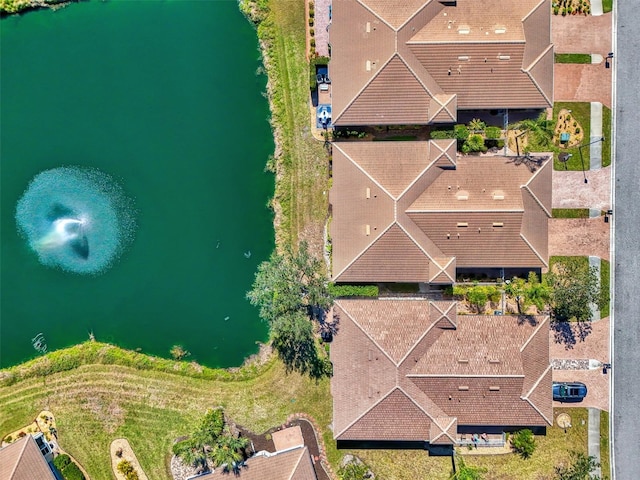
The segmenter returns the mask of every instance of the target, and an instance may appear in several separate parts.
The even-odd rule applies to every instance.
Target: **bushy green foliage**
[[[454,133],[455,137],[459,142],[463,142],[467,140],[470,134],[470,132],[466,125],[460,124],[454,126]]]
[[[478,467],[467,465],[462,456],[456,456],[457,460],[457,469],[455,473],[450,477],[450,480],[482,480],[482,474],[487,472],[487,469],[483,467]]]
[[[548,282],[553,290],[552,297],[552,309],[554,318],[558,321],[586,321],[591,319],[591,303],[600,306],[605,299],[598,288],[598,275],[596,267],[590,267],[583,257],[563,257],[562,262],[556,262],[547,276]]]
[[[470,131],[478,133],[482,133],[486,127],[486,123],[483,121],[479,119],[475,118],[470,121],[468,127]]]
[[[367,480],[368,476],[369,469],[364,463],[355,461],[351,461],[345,465],[340,468],[338,472],[338,476],[340,480]]]
[[[593,456],[588,456],[581,452],[572,451],[570,452],[572,463],[567,466],[555,466],[555,480],[597,480],[599,477],[592,476],[591,473],[600,466],[595,457]]]
[[[377,285],[336,285],[332,283],[328,283],[328,292],[335,298],[342,297],[378,297],[379,293],[379,289]]]
[[[60,471],[61,471],[71,463],[72,463],[71,458],[66,454],[62,454],[55,457],[53,462],[55,467]]]
[[[496,303],[501,299],[501,291],[496,286],[490,285],[475,285],[471,286],[465,285],[455,285],[452,291],[453,295],[459,298],[466,300],[475,309],[477,313],[482,313],[484,309],[485,304],[489,301]]]
[[[75,463],[71,462],[64,468],[61,472],[65,480],[86,480],[84,475],[79,468]]]
[[[534,272],[530,272],[527,280],[516,277],[512,278],[508,284],[505,284],[505,292],[516,300],[519,315],[525,313],[530,306],[535,305],[538,310],[544,310],[551,300],[552,290],[550,286],[545,282],[541,282]]]
[[[462,146],[462,153],[482,152],[487,152],[487,147],[485,146],[484,139],[481,134],[471,134],[467,139]]]
[[[454,130],[450,129],[432,129],[430,132],[430,138],[433,139],[452,139],[456,138],[456,135]]]
[[[117,470],[125,476],[126,480],[138,480],[139,476],[132,463],[127,460],[121,460],[117,466]]]
[[[527,429],[523,429],[513,434],[511,438],[511,443],[513,450],[517,453],[524,459],[531,457],[535,450],[536,446],[535,442],[535,438],[531,430]]]
[[[498,139],[501,137],[502,133],[501,129],[498,127],[494,126],[490,126],[485,128],[485,135],[487,139]]]

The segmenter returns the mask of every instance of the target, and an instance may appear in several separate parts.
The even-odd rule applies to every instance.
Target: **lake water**
[[[268,257],[273,248],[272,216],[266,205],[273,192],[273,177],[263,171],[274,146],[268,120],[265,76],[257,73],[261,65],[255,32],[241,14],[235,1],[96,1],[74,4],[57,11],[40,11],[1,20],[1,244],[0,365],[6,367],[37,355],[31,340],[42,332],[50,351],[86,340],[92,331],[97,339],[168,358],[171,346],[179,343],[193,354],[188,358],[210,366],[234,366],[257,350],[256,342],[266,340],[267,329],[245,297],[259,263]],[[135,202],[137,228],[134,240],[115,263],[100,275],[79,275],[43,265],[26,240],[18,234],[15,215],[17,203],[37,173],[63,166],[90,167],[110,175]]]

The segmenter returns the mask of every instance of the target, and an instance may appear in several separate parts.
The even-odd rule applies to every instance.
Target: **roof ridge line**
[[[384,18],[377,13],[365,3],[361,0],[356,0],[361,6],[367,10],[381,21],[387,25],[392,31],[396,32],[396,29]]]
[[[377,180],[366,170],[347,153],[342,148],[338,147],[338,148],[346,158],[354,164],[359,170],[382,190],[395,202],[396,200],[395,196],[393,195]]]
[[[395,389],[399,388],[396,384],[384,395],[370,407],[364,411],[342,430],[333,437],[336,438],[345,433],[349,429],[357,422],[362,419],[365,414],[369,412],[378,405],[392,393]]]
[[[366,246],[359,254],[354,257],[352,261],[347,264],[338,274],[334,276],[334,279],[337,279],[349,268],[360,258],[391,228],[399,222],[393,220],[387,227],[381,231],[381,233]]]
[[[13,478],[14,473],[15,474],[20,462],[24,455],[27,448],[27,446],[30,440],[26,439],[24,442],[24,444],[21,449],[17,458],[17,460],[14,465],[9,478]],[[27,436],[31,436],[31,434],[27,434]]]
[[[521,232],[520,235],[521,238],[531,250],[540,260],[543,264],[544,266],[548,268],[549,266],[548,262],[544,260],[544,259],[528,240]]]
[[[531,81],[535,86],[536,88],[550,105],[553,105],[553,102],[542,89],[537,81],[531,73],[530,69],[534,68],[544,56],[548,53],[550,49],[553,51],[554,44],[549,44],[546,49],[544,49],[542,53],[525,69],[523,67],[522,71],[527,74]]]
[[[437,322],[432,321],[429,326],[407,351],[405,355],[401,358],[397,366],[399,368],[406,360],[409,356],[415,349],[417,346],[426,336],[434,327]],[[429,300],[428,303],[429,307],[432,302]]]
[[[345,113],[369,86],[377,76],[379,76],[384,69],[397,53],[398,52],[394,52],[389,58],[381,67],[363,86],[355,95],[345,106],[341,112],[333,119],[334,123],[341,118]],[[359,2],[360,4],[360,0],[356,0]]]
[[[524,208],[519,208],[515,209],[508,209],[484,210],[480,209],[450,210],[440,210],[442,209],[434,210],[430,210],[420,209],[416,210],[410,209],[406,210],[406,213],[463,213],[515,213],[524,212]]]
[[[531,16],[539,7],[547,1],[545,0],[539,0],[539,3],[532,8],[522,19],[521,22],[523,22],[527,20],[529,16]]]
[[[449,423],[444,429],[434,418],[434,422],[440,429],[441,431],[442,432],[435,437],[431,439],[430,438],[430,443],[444,435],[451,439],[452,440],[454,444],[458,442],[453,438],[447,432],[450,427],[457,421],[457,417],[453,417],[449,416],[448,419],[450,419]]]
[[[549,316],[545,315],[543,320],[540,323],[535,329],[529,337],[524,343],[520,349],[520,353],[522,353],[531,340],[538,332],[543,325],[549,320]]]
[[[416,241],[413,237],[404,227],[400,222],[396,222],[397,224],[407,236],[425,255],[429,260],[432,264],[433,263],[439,267],[437,268],[441,268],[439,263],[435,261],[435,259]]]
[[[430,418],[430,420],[441,428],[437,422],[435,421],[435,417],[431,415],[428,411],[416,402],[414,398],[405,391],[402,387],[398,385],[396,388],[400,390],[407,398],[423,412],[426,416]],[[416,386],[421,392],[439,408],[436,403],[432,400],[423,392]]]
[[[430,99],[434,99],[434,95],[427,87],[418,76],[411,66],[409,66],[409,65],[400,53],[401,52],[397,51],[397,54],[405,66],[410,72],[413,76],[423,88],[428,95],[429,95]],[[425,68],[426,73],[433,78],[426,69]],[[434,78],[434,83],[438,84],[437,83]]]
[[[532,388],[527,394],[527,396],[521,398],[529,403],[540,415],[549,425],[553,425],[553,421],[550,421],[540,410],[529,398],[529,396],[533,391],[539,384],[542,379],[552,367],[549,365],[540,376]]]
[[[538,198],[529,186],[528,184],[527,184],[520,187],[527,190],[531,195],[535,201],[543,210],[546,214],[547,214],[548,218],[552,218],[552,213],[547,210],[547,209]]]
[[[343,307],[341,307],[343,311],[345,311],[351,320],[364,334],[368,338],[392,363],[397,369],[399,364],[394,361],[386,350],[371,336],[353,316],[349,314],[349,312]]]
[[[417,174],[411,182],[407,185],[405,189],[401,191],[396,199],[395,198],[396,203],[409,191],[424,174],[434,166],[437,161],[437,159],[428,163],[426,167]],[[428,155],[430,154],[431,144],[431,140],[428,140],[427,142],[429,150]]]
[[[428,1],[422,3],[415,12],[408,17],[398,28],[396,32],[398,32],[402,29],[422,10],[432,3],[432,0],[426,0]]]
[[[526,44],[526,40],[461,40],[457,41],[439,40],[432,40],[414,41],[410,40],[404,43],[408,45],[439,45],[450,44],[454,45],[463,44],[519,44]]]
[[[295,472],[300,464],[304,455],[302,455],[302,454],[298,456],[298,459],[296,463],[289,476],[288,480],[293,480]],[[306,446],[302,445],[305,447],[302,449],[302,453],[304,453],[304,451],[306,448]]]
[[[446,272],[447,267],[457,258],[455,256],[451,256],[446,264],[442,267],[441,267],[439,263],[435,263],[440,269],[440,271],[436,274],[431,277],[430,280],[431,281],[441,274],[442,273],[443,273],[450,279],[455,283],[455,279],[451,277],[447,271]],[[446,316],[445,312],[442,314]]]

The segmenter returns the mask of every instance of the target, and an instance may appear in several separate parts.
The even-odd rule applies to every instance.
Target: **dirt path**
[[[610,250],[610,223],[605,223],[602,217],[587,219],[583,218],[577,219],[551,219],[549,222],[549,256],[598,256],[603,259],[609,260]]]

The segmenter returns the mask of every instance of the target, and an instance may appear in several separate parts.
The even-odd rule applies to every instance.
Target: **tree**
[[[572,463],[568,466],[555,466],[555,480],[599,480],[599,477],[591,475],[594,470],[600,466],[600,465],[593,456],[586,456],[584,453],[572,451],[570,452]]]
[[[597,269],[570,257],[560,263],[556,263],[548,275],[548,281],[553,290],[552,297],[552,309],[555,320],[563,322],[572,320],[581,321],[587,321],[591,319],[591,303],[600,306],[603,298],[600,293]]]
[[[306,242],[301,242],[296,253],[291,246],[287,246],[283,255],[273,252],[268,262],[263,262],[258,268],[252,289],[247,293],[247,297],[253,306],[259,306],[261,318],[271,323],[278,319],[282,315],[303,309],[310,317],[315,308],[326,310],[331,306],[333,300],[327,289],[328,280],[321,261],[311,255]]]
[[[554,149],[553,141],[554,129],[553,121],[547,120],[545,112],[541,112],[537,119],[525,119],[515,124],[513,128],[520,130],[528,131],[528,143],[531,148],[537,151],[546,151]]]
[[[487,472],[487,469],[483,467],[477,467],[471,466],[466,464],[462,456],[457,456],[458,461],[457,470],[450,478],[450,480],[482,480],[482,474]]]
[[[216,443],[222,434],[225,423],[224,420],[224,411],[220,408],[207,411],[200,425],[188,439],[173,445],[173,453],[181,459],[186,464],[196,467],[200,466],[206,468],[207,464],[206,460],[210,450]]]
[[[219,437],[209,456],[213,460],[215,467],[221,467],[226,464],[227,469],[233,469],[243,458],[241,451],[249,445],[249,439],[244,437],[235,437],[226,429],[225,433]]]
[[[269,261],[261,264],[258,269],[252,290],[246,294],[252,305],[259,306],[261,318],[269,322],[272,345],[285,364],[287,371],[295,370],[318,378],[330,374],[330,363],[319,357],[314,334],[314,326],[310,319],[321,317],[320,312],[324,312],[331,306],[333,299],[328,289],[328,282],[322,262],[310,254],[306,242],[302,242],[296,253],[289,245],[283,254],[273,253]]]
[[[551,299],[552,291],[548,284],[540,282],[537,276],[534,272],[530,272],[526,281],[521,278],[515,277],[507,284],[505,284],[505,293],[513,297],[516,301],[519,314],[524,314],[530,306],[535,305],[538,310],[543,310],[547,306]]]
[[[471,134],[468,138],[464,143],[462,147],[462,153],[479,152],[487,152],[487,147],[485,146],[484,139],[480,134]]]
[[[485,130],[486,126],[486,123],[479,119],[475,118],[469,122],[468,126],[471,131],[477,133],[481,133]]]
[[[536,447],[535,442],[535,438],[532,431],[528,429],[524,429],[515,433],[511,438],[511,442],[513,450],[517,453],[524,459],[528,459],[533,453]]]

